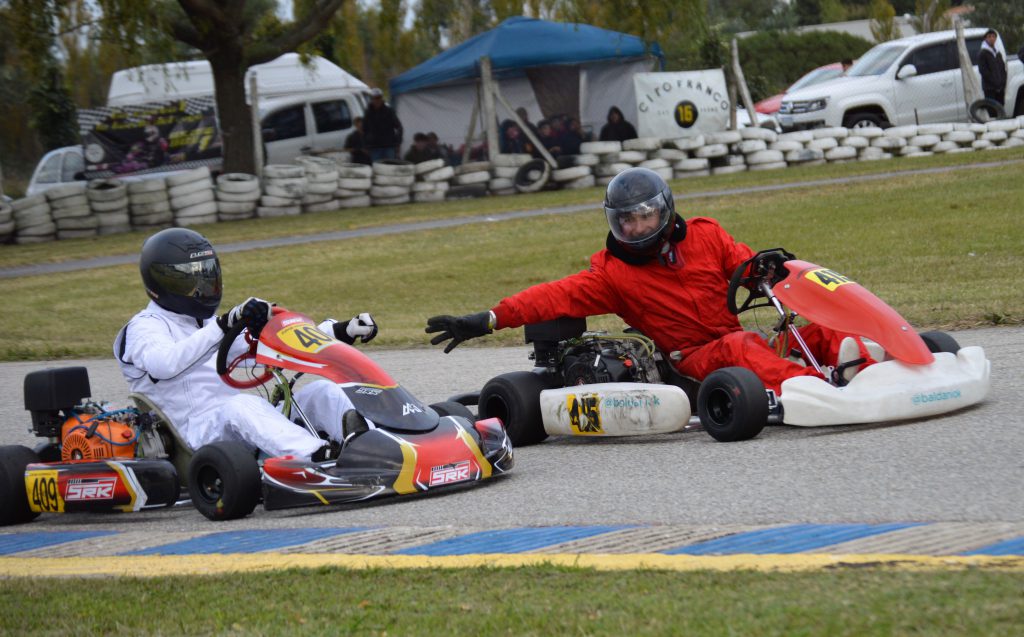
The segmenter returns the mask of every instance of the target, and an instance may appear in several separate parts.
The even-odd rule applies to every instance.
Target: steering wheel
[[[727,294],[727,303],[729,311],[734,314],[739,314],[750,309],[773,306],[771,302],[760,288],[762,282],[769,279],[772,286],[783,278],[788,273],[783,265],[785,261],[796,258],[793,254],[780,248],[761,251],[739,265],[734,272],[731,278]],[[741,286],[748,291],[748,295],[742,303],[738,303],[738,293]],[[749,270],[750,275],[743,276]],[[757,302],[758,299],[765,299],[761,302]]]
[[[245,338],[248,348],[241,354],[229,362],[227,360],[230,349],[236,338],[247,328],[240,320],[224,334],[219,346],[216,359],[216,371],[227,385],[240,389],[250,389],[260,386],[273,379],[273,374],[270,370],[265,368],[263,373],[259,376],[244,380],[234,378],[230,375],[239,365],[248,360],[255,360],[258,342],[258,338],[246,331]],[[285,311],[275,306],[271,308],[272,315]]]

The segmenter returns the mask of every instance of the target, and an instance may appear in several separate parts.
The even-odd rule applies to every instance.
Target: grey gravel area
[[[216,530],[347,526],[417,527],[454,530],[553,525],[752,525],[798,523],[952,522],[976,523],[989,530],[992,523],[1024,523],[1024,448],[1019,383],[1024,374],[1024,328],[988,328],[954,333],[962,345],[983,345],[992,363],[992,392],[984,404],[956,413],[918,421],[822,428],[769,427],[756,440],[731,444],[717,443],[701,431],[636,438],[552,438],[537,446],[518,449],[513,473],[480,487],[431,496],[402,498],[356,507],[258,512],[244,520],[216,525]],[[431,349],[369,351],[371,356],[418,397],[430,402],[479,387],[494,374],[530,367],[526,348],[461,347],[448,356]],[[127,392],[112,360],[0,364],[0,375],[11,390],[0,397],[0,438],[6,443],[34,444],[20,391],[25,373],[48,366],[82,363],[89,367],[93,394],[123,405]],[[189,507],[135,514],[44,516],[22,530],[116,529],[121,531],[210,532],[210,523]]]

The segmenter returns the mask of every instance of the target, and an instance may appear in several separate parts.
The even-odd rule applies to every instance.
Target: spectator
[[[853,64],[853,60],[850,58],[845,58],[839,63],[841,64],[842,72],[841,74],[845,75],[846,73]]]
[[[385,159],[394,159],[398,157],[398,149],[401,144],[403,136],[403,128],[396,114],[384,101],[383,94],[380,89],[375,88],[370,92],[371,98],[369,106],[364,116],[364,135],[365,145],[373,162]]]
[[[413,138],[414,142],[404,156],[404,160],[414,163],[419,163],[434,159],[439,158],[440,154],[436,146],[432,149],[429,143],[429,139],[427,135],[421,132],[416,132]]]
[[[525,126],[527,126],[534,135],[538,135],[538,127],[531,123],[527,112],[524,107],[519,107],[515,110],[516,114]]]
[[[350,153],[351,162],[370,165],[372,161],[369,154],[366,149],[364,140],[363,129],[363,117],[355,117],[353,124],[355,130],[346,137],[344,144],[344,150]]]
[[[513,120],[509,119],[502,122],[500,130],[501,131],[499,147],[502,153],[520,154],[529,152],[526,147],[527,140],[521,128]]]
[[[982,82],[982,88],[986,99],[994,101],[1003,106],[1005,102],[1005,91],[1007,76],[1006,64],[1001,53],[994,48],[998,37],[996,31],[989,29],[985,34],[978,58],[978,67]]]
[[[567,120],[567,125],[561,137],[561,149],[563,154],[568,155],[576,155],[580,153],[580,146],[585,141],[585,136],[579,119],[575,117],[569,117]]]
[[[620,109],[616,106],[612,106],[608,111],[607,122],[602,128],[599,137],[601,141],[624,141],[629,139],[633,139],[638,137],[636,130],[633,125],[626,121]]]
[[[551,122],[547,120],[541,120],[538,124],[538,138],[551,155],[554,156],[561,154],[560,142],[559,138],[555,135]],[[541,157],[539,150],[534,153],[534,157]]]
[[[447,165],[453,165],[452,157],[453,152],[450,146],[440,144],[438,135],[432,131],[426,134],[427,140],[427,147],[430,153],[435,157],[443,159]]]

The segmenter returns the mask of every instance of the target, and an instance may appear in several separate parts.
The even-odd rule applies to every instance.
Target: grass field
[[[399,636],[476,635],[685,635],[689,636],[756,635],[888,636],[899,635],[1020,635],[1024,607],[1020,574],[993,571],[905,572],[873,569],[810,573],[599,571],[546,566],[514,569],[347,571],[333,568],[230,576],[98,579],[22,579],[5,581],[0,590],[0,634],[107,635],[166,634],[292,635],[301,634]]]
[[[425,346],[424,318],[436,314],[480,311],[528,285],[563,276],[587,267],[589,255],[602,246],[607,228],[599,211],[600,189],[435,204],[222,224],[201,228],[216,244],[253,238],[303,234],[383,224],[593,202],[594,210],[491,223],[221,255],[225,273],[225,306],[253,294],[318,317],[343,317],[370,310],[383,326],[375,347]],[[864,182],[704,198],[679,202],[683,216],[715,216],[735,237],[757,249],[782,245],[800,257],[836,269],[870,288],[919,328],[953,328],[1024,322],[1024,297],[1008,277],[1022,266],[1024,187],[1020,162],[1000,166],[901,176]],[[6,313],[0,361],[107,356],[114,333],[146,302],[135,266],[117,266],[59,274],[0,279],[0,297],[17,300],[18,314]],[[906,160],[734,175],[672,182],[676,191],[690,192],[840,176],[842,168],[857,174],[965,162],[962,156],[929,158],[918,164]],[[0,267],[51,260],[137,252],[144,236],[135,234],[44,245],[0,247]],[[1024,152],[1017,150],[966,155],[975,162],[1024,158]],[[520,330],[507,330],[482,340],[488,344],[522,342]],[[619,320],[592,320],[592,328],[620,329]]]

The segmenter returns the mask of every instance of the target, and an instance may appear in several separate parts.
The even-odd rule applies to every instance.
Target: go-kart
[[[494,418],[477,420],[465,406],[447,401],[427,406],[403,388],[366,355],[322,332],[308,316],[276,307],[257,340],[245,331],[246,351],[229,360],[232,343],[242,334],[242,324],[225,334],[217,353],[217,371],[229,385],[249,389],[276,381],[266,393],[301,425],[317,435],[292,399],[293,384],[306,373],[339,383],[356,408],[345,420],[356,424],[334,458],[320,463],[291,457],[260,457],[241,442],[222,441],[191,450],[160,410],[138,395],[136,408],[111,411],[102,405],[84,399],[90,395],[88,376],[84,367],[53,369],[27,374],[25,381],[25,406],[32,414],[33,433],[48,440],[35,450],[20,446],[0,446],[0,525],[28,522],[44,512],[131,511],[176,504],[185,488],[193,506],[212,521],[248,516],[261,499],[266,510],[309,505],[357,502],[395,494],[410,494],[475,483],[506,473],[513,467],[512,446],[501,422]]]
[[[763,250],[735,269],[728,290],[728,307],[735,315],[759,307],[773,308],[779,319],[765,336],[781,357],[792,357],[796,349],[802,363],[815,368],[823,377],[799,376],[783,381],[779,395],[765,388],[755,371],[735,366],[716,370],[700,382],[679,374],[671,363],[679,354],[660,352],[650,338],[630,329],[619,335],[586,331],[586,319],[566,318],[525,326],[526,343],[533,343],[534,370],[505,373],[489,380],[480,391],[453,396],[451,400],[477,406],[481,418],[500,418],[516,446],[538,443],[551,435],[604,436],[642,435],[702,428],[719,442],[753,439],[768,424],[820,426],[914,419],[949,412],[980,402],[989,390],[990,364],[980,347],[961,347],[952,336],[942,332],[917,333],[898,313],[859,284],[834,271],[795,258],[783,249]],[[861,357],[848,362],[859,368],[849,381],[843,370],[826,367],[806,351],[796,317],[857,336],[871,360]]]

